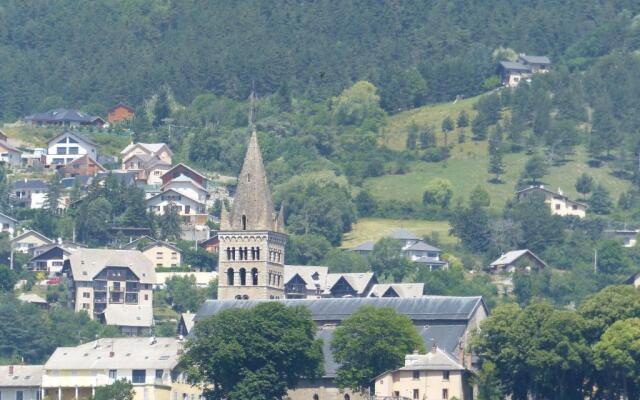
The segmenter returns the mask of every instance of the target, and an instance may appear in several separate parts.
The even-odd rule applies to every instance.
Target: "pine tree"
[[[468,126],[469,124],[469,118],[467,113],[464,109],[458,114],[457,121],[457,125],[459,128],[463,128]]]
[[[495,175],[494,179],[491,181],[497,183],[501,182],[501,176],[505,171],[505,165],[503,161],[503,154],[501,138],[502,134],[501,133],[502,131],[497,128],[493,135],[491,137],[489,143],[489,159],[488,172]]]
[[[444,146],[447,147],[448,143],[448,135],[455,127],[452,119],[448,116],[442,121],[441,129],[444,135]]]
[[[418,132],[418,127],[414,124],[412,124],[409,128],[407,137],[406,142],[406,146],[408,150],[415,150],[417,146]]]
[[[420,142],[420,145],[422,149],[426,149],[434,145],[435,145],[435,137],[433,127],[429,126],[424,129],[424,130],[420,132],[419,138]]]

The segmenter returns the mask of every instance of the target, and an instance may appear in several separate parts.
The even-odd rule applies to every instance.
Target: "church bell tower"
[[[235,197],[229,214],[222,207],[220,230],[218,234],[220,246],[218,271],[219,275],[218,297],[222,300],[265,299],[277,299],[284,298],[284,255],[286,239],[283,210],[281,206],[279,213],[275,212],[255,129],[251,136],[241,172],[239,176]]]

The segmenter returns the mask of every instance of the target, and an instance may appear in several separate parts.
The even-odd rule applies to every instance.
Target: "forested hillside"
[[[193,0],[109,0],[97,2],[79,2],[72,0],[5,0],[0,8],[0,119],[9,120],[59,103],[101,113],[119,100],[138,106],[166,84],[181,103],[189,103],[199,94],[209,91],[236,99],[247,99],[252,87],[261,95],[281,91],[316,100],[337,94],[351,83],[364,78],[379,87],[383,109],[392,111],[463,95],[469,96],[483,91],[483,85],[495,70],[494,50],[502,46],[533,54],[547,54],[555,61],[575,66],[616,49],[634,49],[640,39],[637,30],[631,30],[633,16],[640,10],[638,1],[628,0],[584,2],[580,1],[537,0],[516,5],[506,0],[487,2],[448,0],[387,2],[355,1],[224,1],[204,2]]]

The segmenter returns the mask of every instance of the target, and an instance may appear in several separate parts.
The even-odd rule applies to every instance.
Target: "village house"
[[[18,149],[10,144],[5,140],[0,140],[0,162],[12,168],[20,167],[22,163],[22,152]]]
[[[552,214],[562,216],[575,216],[579,218],[584,218],[586,215],[586,210],[587,206],[585,204],[572,200],[567,196],[559,188],[557,193],[547,189],[543,186],[531,186],[516,192],[516,197],[517,201],[521,201],[531,195],[543,195],[545,203],[549,205]]]
[[[71,294],[71,304],[76,312],[86,311],[92,319],[96,319],[108,325],[118,326],[123,334],[127,336],[143,335],[149,332],[153,324],[152,293],[152,286],[156,281],[155,271],[152,263],[138,250],[88,249],[73,250],[64,264],[63,273],[69,280],[69,287]]]
[[[15,252],[24,253],[32,253],[34,249],[42,246],[49,245],[53,243],[53,241],[42,234],[36,231],[32,230],[27,230],[22,233],[14,238],[11,242],[12,247]]]
[[[217,234],[216,234],[203,241],[199,242],[199,246],[209,253],[218,253],[219,251],[219,240]]]
[[[35,305],[40,308],[44,309],[48,308],[48,303],[45,299],[38,295],[34,293],[23,293],[18,296],[18,300],[22,302],[31,304]]]
[[[185,372],[180,365],[180,357],[183,352],[183,342],[175,338],[139,337],[135,338],[110,338],[100,339],[73,347],[58,347],[43,366],[41,398],[56,400],[78,399],[87,400],[95,395],[96,388],[111,384],[118,380],[124,379],[132,383],[134,391],[134,400],[198,400],[202,394],[200,389],[189,384]]]
[[[42,113],[38,113],[25,117],[24,120],[28,125],[35,126],[62,126],[66,127],[93,126],[102,127],[105,125],[105,121],[99,116],[92,116],[78,110],[71,109],[57,108]]]
[[[11,185],[11,196],[16,207],[21,207],[35,209],[43,208],[45,204],[49,187],[48,183],[39,179],[32,179],[30,180],[25,178],[23,179],[14,181]]]
[[[426,399],[439,399],[446,400],[450,399],[469,400],[473,399],[473,390],[470,380],[472,373],[453,355],[434,344],[429,352],[425,354],[416,354],[406,355],[404,366],[395,370],[385,372],[374,379],[375,385],[375,399],[411,399],[415,400]]]
[[[134,109],[120,102],[108,110],[107,121],[112,125],[120,122],[127,121],[134,119],[135,115]]]
[[[174,244],[162,241],[155,241],[150,243],[141,249],[142,253],[153,263],[156,268],[173,268],[181,266],[182,262],[182,251]]]
[[[163,186],[182,175],[187,177],[191,179],[201,186],[206,188],[207,184],[207,179],[204,175],[183,163],[179,163],[164,174],[161,178]]]
[[[133,143],[125,147],[121,152],[122,163],[121,170],[133,172],[136,174],[136,183],[144,185],[158,185],[162,184],[161,176],[171,169],[172,159],[173,154],[169,147],[164,143]]]
[[[61,166],[69,163],[85,155],[88,155],[95,160],[97,156],[96,145],[93,141],[76,132],[66,131],[48,141],[47,149],[46,164],[56,166]]]
[[[401,228],[393,231],[389,237],[400,242],[404,257],[415,263],[430,269],[439,269],[448,268],[448,262],[441,259],[442,250],[429,244],[422,238],[405,229]],[[373,241],[367,241],[349,250],[368,257],[374,249],[375,244]]]
[[[161,187],[161,191],[175,190],[177,192],[181,193],[190,198],[195,199],[203,203],[207,201],[209,197],[208,192],[203,186],[191,178],[185,175],[179,175],[179,176],[166,183]]]
[[[37,247],[32,249],[33,257],[27,262],[27,267],[30,271],[37,272],[43,272],[48,277],[52,277],[61,274],[65,262],[73,251],[84,246],[76,243],[59,241],[61,243],[54,243]]]
[[[498,71],[500,74],[502,84],[507,87],[516,87],[521,81],[530,81],[533,74],[546,73],[550,71],[551,62],[547,56],[533,56],[522,54],[520,54],[517,61],[501,61],[498,67]]]
[[[285,295],[287,299],[306,298],[321,298],[325,292],[327,285],[328,266],[307,266],[285,265],[284,270],[284,285]]]
[[[40,400],[44,398],[41,395],[41,389],[43,370],[43,365],[2,365],[0,368],[0,399],[5,400]]]
[[[204,202],[173,189],[169,189],[151,197],[146,200],[147,207],[150,212],[160,216],[166,214],[170,209],[174,209],[183,219],[183,224],[190,225],[205,225],[208,219],[208,215],[206,212],[206,205]]]
[[[537,271],[546,268],[547,264],[531,251],[527,249],[515,250],[503,254],[489,265],[489,273],[507,273],[511,274],[517,271],[526,271],[524,272]]]
[[[613,229],[611,230],[606,230],[604,231],[606,235],[614,239],[622,241],[624,247],[629,247],[627,248],[634,247],[637,243],[638,232],[640,234],[640,230],[636,229]]]
[[[391,307],[398,313],[411,319],[417,332],[424,342],[425,348],[430,349],[436,346],[447,355],[447,359],[454,360],[466,370],[474,370],[478,367],[474,363],[476,359],[466,352],[472,332],[479,329],[481,321],[487,317],[488,311],[481,297],[424,296],[419,298],[352,298],[292,300],[276,300],[287,306],[304,306],[308,308],[312,319],[318,327],[316,337],[323,340],[324,374],[321,378],[312,381],[306,380],[301,381],[296,389],[289,391],[288,396],[291,400],[330,399],[363,399],[364,397],[347,389],[342,391],[336,386],[335,379],[339,366],[334,359],[330,345],[336,328],[347,318],[362,306]],[[245,309],[270,300],[207,300],[195,316],[195,326],[203,319],[226,310]],[[439,397],[433,397],[440,400],[441,389],[451,390],[450,399],[456,394],[457,380],[452,369],[449,376],[450,382],[441,382]],[[428,374],[424,374],[425,381]]]
[[[368,297],[389,297],[412,298],[422,297],[424,292],[424,283],[402,283],[380,284],[379,283],[374,285],[368,295]]]
[[[25,167],[29,167],[33,168],[42,166],[46,164],[47,148],[26,148],[21,155],[21,162]]]
[[[88,176],[86,177],[95,176],[100,173],[106,173],[107,171],[104,167],[89,155],[85,155],[66,164],[62,169],[62,173],[65,177]]]
[[[0,213],[0,233],[8,234],[9,238],[13,238],[17,227],[18,221],[4,214]]]

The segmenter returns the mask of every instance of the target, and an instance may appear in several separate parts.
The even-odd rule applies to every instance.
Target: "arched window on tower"
[[[247,219],[245,215],[242,215],[242,230],[246,230],[247,228]]]
[[[231,260],[231,248],[226,248],[227,258],[227,260]]]
[[[239,271],[240,279],[240,284],[241,286],[245,286],[246,284],[246,272],[245,268],[241,268]]]
[[[258,247],[256,247],[256,258],[254,259],[259,260],[260,260],[260,248]]]
[[[235,260],[236,258],[235,259],[235,254],[236,250],[235,247],[232,247],[231,250],[231,260]]]
[[[250,250],[251,252],[251,260],[255,260],[256,259],[255,256],[255,248],[253,247],[252,246]]]
[[[253,268],[251,271],[252,283],[254,286],[258,285],[258,272],[257,268]]]
[[[227,285],[229,286],[233,286],[234,284],[234,272],[232,268],[229,268],[227,271]]]

